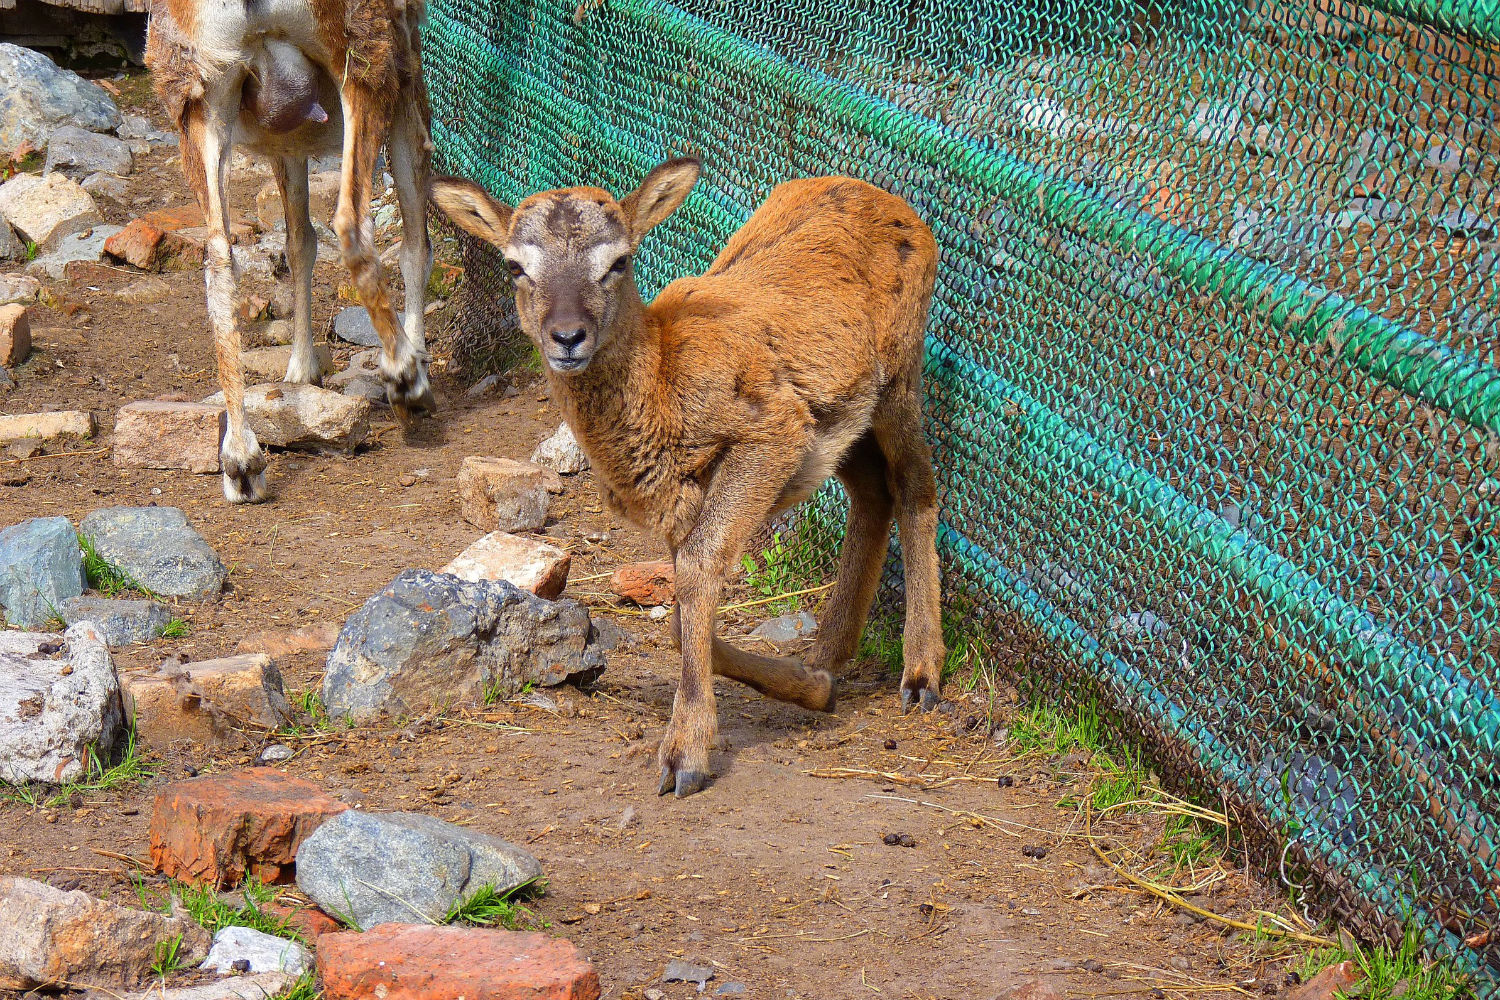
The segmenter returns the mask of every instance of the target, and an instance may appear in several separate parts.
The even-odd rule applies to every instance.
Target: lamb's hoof
[[[322,387],[322,372],[316,356],[306,359],[300,358],[294,354],[289,363],[289,367],[283,379],[285,383],[304,384]]]
[[[409,373],[401,373],[394,377],[384,376],[387,398],[398,419],[404,424],[409,425],[436,411],[436,403],[424,365],[417,363]]]
[[[901,692],[901,700],[902,714],[907,714],[914,708],[920,707],[921,712],[929,712],[936,708],[939,701],[937,693],[927,688],[923,688],[918,691],[903,688]]]
[[[223,469],[222,483],[225,498],[232,504],[251,504],[265,502],[269,497],[265,472],[267,461],[263,452],[258,452],[250,463],[233,463],[220,456]]]
[[[816,710],[831,714],[836,711],[837,701],[837,682],[829,672],[820,670],[816,672],[822,675],[826,680],[828,687],[826,699],[819,705],[807,706]]]
[[[665,795],[671,792],[678,798],[684,798],[705,788],[711,782],[711,775],[703,772],[693,771],[674,772],[670,767],[663,767],[659,785],[659,795]]]

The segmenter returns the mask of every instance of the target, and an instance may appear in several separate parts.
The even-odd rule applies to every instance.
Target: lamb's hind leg
[[[380,142],[381,101],[387,99],[372,89],[351,83],[345,86],[342,96],[345,128],[340,194],[333,225],[340,241],[343,259],[382,345],[380,369],[389,400],[398,417],[404,421],[433,408],[434,402],[422,355],[401,332],[378,257],[375,253],[369,209],[375,156]]]
[[[823,670],[810,669],[796,658],[764,656],[740,649],[715,636],[712,647],[712,672],[747,685],[761,694],[815,711],[833,712],[836,704],[836,687],[832,674]],[[674,645],[681,646],[680,619],[675,607],[670,622]]]
[[[867,433],[847,453],[836,472],[851,500],[835,587],[827,600],[808,664],[813,667],[831,670],[853,657],[879,583],[881,570],[887,553],[894,503],[887,484],[888,468],[873,434]]]
[[[874,431],[887,461],[889,488],[896,501],[896,516],[902,545],[906,598],[906,618],[903,636],[903,673],[900,692],[904,712],[918,705],[926,712],[938,704],[944,649],[941,625],[939,565],[936,552],[937,496],[931,454],[922,432],[919,389],[914,388],[887,399],[877,411]]]
[[[219,80],[211,93],[185,116],[184,140],[194,146],[194,156],[184,155],[185,166],[190,160],[202,165],[203,184],[200,193],[208,236],[205,249],[205,276],[208,318],[214,335],[218,376],[225,402],[225,413],[221,421],[221,462],[224,495],[231,503],[256,503],[267,499],[265,476],[267,460],[244,416],[244,382],[240,359],[241,341],[235,313],[237,287],[235,262],[230,245],[226,191],[234,111],[238,110],[239,81]]]
[[[311,315],[311,285],[317,245],[309,213],[308,167],[306,157],[282,157],[273,161],[273,172],[281,193],[285,221],[286,255],[293,291],[293,348],[285,378],[288,383],[320,384],[322,375],[313,342]]]

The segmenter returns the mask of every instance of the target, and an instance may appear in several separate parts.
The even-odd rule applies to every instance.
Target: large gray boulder
[[[443,920],[454,905],[488,886],[502,895],[541,877],[544,869],[533,855],[497,837],[469,830],[420,813],[372,814],[350,810],[328,820],[298,847],[296,870],[297,886],[326,911],[363,930],[387,922],[412,923]]]
[[[75,125],[91,131],[112,131],[123,122],[121,113],[107,92],[73,72],[59,67],[44,54],[14,44],[0,43],[0,107],[0,155],[8,155],[27,142],[39,149],[44,147],[49,136],[60,125]]]
[[[216,597],[222,589],[227,570],[207,541],[190,525],[181,509],[169,507],[117,507],[100,509],[87,515],[79,525],[79,534],[90,539],[98,554],[127,573],[142,586],[158,594],[206,601]]]
[[[55,130],[48,139],[44,173],[60,172],[80,181],[96,171],[121,176],[130,174],[133,169],[133,157],[129,144],[114,136],[101,134],[71,125],[65,125]]]
[[[84,776],[91,751],[107,762],[125,737],[126,727],[117,674],[101,635],[91,622],[82,622],[69,628],[64,636],[14,632],[0,633],[0,781],[65,783]],[[52,658],[59,646],[64,656]]]
[[[82,621],[92,621],[98,627],[108,647],[117,647],[149,642],[157,638],[171,621],[171,614],[167,608],[155,601],[140,599],[114,599],[84,595],[65,599],[58,608],[65,624],[72,625]]]
[[[604,656],[592,644],[589,611],[573,600],[547,601],[503,581],[467,581],[451,575],[408,568],[347,620],[327,663],[321,695],[331,717],[367,720],[384,712],[397,717],[462,702],[474,703],[487,693],[508,697],[529,684],[547,686],[596,677],[604,668]]]
[[[40,628],[59,614],[63,602],[82,593],[85,582],[77,535],[64,516],[28,519],[0,531],[0,607],[8,624],[28,629]]]

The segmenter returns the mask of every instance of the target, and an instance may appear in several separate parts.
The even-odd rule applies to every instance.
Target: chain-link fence
[[[508,198],[581,181],[625,193],[659,159],[690,151],[705,159],[706,174],[686,206],[647,241],[638,270],[648,294],[676,275],[699,272],[778,181],[831,172],[864,178],[904,196],[936,231],[943,255],[929,333],[928,412],[942,490],[945,605],[992,662],[1038,697],[1097,700],[1151,744],[1164,771],[1225,801],[1275,865],[1310,873],[1343,917],[1373,934],[1413,920],[1492,988],[1500,966],[1500,580],[1500,204],[1500,4],[1492,0],[1016,0],[990,5],[918,0],[584,0],[576,9],[532,0],[435,0],[426,42],[440,164]],[[501,269],[474,249],[470,268],[490,275],[465,319],[471,347],[503,342]],[[825,558],[841,500],[830,489],[802,520],[812,555]]]

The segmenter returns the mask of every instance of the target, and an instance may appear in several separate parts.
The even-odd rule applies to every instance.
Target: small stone
[[[997,996],[996,1000],[1066,1000],[1066,994],[1057,986],[1041,978],[1034,978],[1005,989]]]
[[[587,609],[573,601],[546,601],[503,581],[468,582],[453,576],[409,568],[348,619],[327,662],[322,691],[324,702],[332,718],[368,719],[384,711],[394,716],[414,714],[438,706],[477,701],[488,692],[507,697],[530,683],[542,686],[592,679],[604,669],[603,656],[590,644],[591,630]]]
[[[734,996],[745,995],[748,991],[747,987],[744,983],[738,982],[726,982],[717,987],[713,994],[716,996]]]
[[[175,916],[123,906],[91,897],[82,891],[66,892],[29,879],[0,875],[0,989],[25,990],[62,986],[99,986],[106,989],[138,985],[152,978],[151,966],[158,959],[158,946],[177,938],[179,960],[195,961],[208,950],[209,934],[186,916]]]
[[[54,173],[43,176],[21,173],[0,185],[0,213],[23,238],[37,245],[43,254],[55,250],[63,237],[104,224],[104,219],[90,194],[74,181],[60,174]]]
[[[1091,958],[1081,962],[1081,968],[1089,972],[1097,973],[1102,971],[1104,967],[1102,962],[1096,959]]]
[[[310,952],[300,942],[279,937],[245,926],[230,925],[222,928],[214,934],[211,949],[199,968],[214,971],[221,975],[236,973],[284,972],[293,977],[299,977],[309,970],[312,960]]]
[[[517,532],[536,530],[544,526],[550,503],[549,477],[557,475],[537,465],[500,458],[468,456],[463,460],[456,480],[461,514],[468,522],[485,531]]]
[[[1192,968],[1190,960],[1186,957],[1181,955],[1170,956],[1168,961],[1173,968],[1182,971],[1188,971]]]
[[[41,282],[32,276],[14,274],[0,274],[0,305],[7,305],[18,303],[23,305],[33,303],[40,297]]]
[[[255,768],[177,781],[156,793],[150,827],[150,854],[154,867],[170,877],[195,884],[237,885],[247,874],[265,883],[290,882],[299,847],[318,827],[347,808],[314,783],[271,768]]]
[[[287,629],[269,630],[253,633],[241,639],[235,649],[235,653],[264,653],[274,659],[306,652],[325,652],[332,649],[338,639],[339,627],[337,622],[327,621]]]
[[[30,519],[0,530],[0,607],[8,624],[29,629],[43,627],[53,616],[54,610],[66,600],[82,594],[85,582],[77,536],[68,520],[62,516]]]
[[[571,429],[564,422],[554,434],[539,444],[531,456],[532,463],[548,468],[562,475],[567,475],[579,473],[589,468],[589,460],[579,445]]]
[[[0,366],[13,367],[26,359],[31,351],[31,336],[28,310],[26,306],[19,304],[0,305]]]
[[[499,376],[496,374],[491,374],[483,377],[465,392],[471,398],[479,398],[487,394],[499,381]]]
[[[804,611],[795,614],[784,615],[764,622],[751,631],[751,635],[774,643],[787,642],[803,638],[815,632],[817,628],[817,622],[810,612]]]
[[[505,581],[547,600],[554,600],[561,594],[566,584],[571,562],[570,554],[537,538],[492,531],[475,542],[439,571],[467,581]]]
[[[173,507],[118,507],[95,510],[80,522],[79,533],[89,538],[100,556],[124,570],[140,584],[156,594],[206,600],[216,597],[222,589],[228,571],[207,542],[189,523],[181,510]]]
[[[291,748],[283,744],[271,744],[262,750],[258,758],[259,763],[266,765],[281,763],[291,759],[295,754]]]
[[[128,181],[123,177],[108,172],[95,172],[89,174],[80,182],[80,186],[97,200],[102,199],[123,206],[128,196],[129,190]]]
[[[360,306],[343,308],[333,319],[333,333],[340,339],[366,348],[380,348],[381,343],[365,308]]]
[[[452,1000],[460,997],[499,1000],[599,1000],[601,986],[596,972],[571,942],[543,934],[474,928],[389,923],[361,933],[326,934],[317,941],[317,967],[327,1000],[368,1000],[374,996],[394,1000]]]
[[[278,382],[282,381],[287,371],[292,355],[292,346],[269,346],[240,352],[240,363],[246,377],[257,381]],[[314,346],[314,352],[320,372],[329,372],[333,366],[332,351],[325,345]]]
[[[106,644],[112,648],[149,642],[157,638],[171,621],[171,614],[167,608],[152,600],[112,599],[85,595],[68,598],[57,606],[64,622],[70,625],[89,620],[97,625]]]
[[[1489,240],[1494,238],[1496,231],[1496,223],[1467,208],[1456,208],[1431,220],[1434,226],[1455,237],[1469,239]]]
[[[101,636],[91,623],[84,622],[69,628],[59,644],[57,637],[33,633],[0,632],[0,781],[15,783],[34,781],[59,784],[77,779],[84,774],[92,752],[107,761],[125,738],[126,725],[115,668]],[[66,654],[61,659],[50,658],[59,648]],[[5,960],[0,948],[0,969]]]
[[[151,400],[129,403],[116,412],[112,454],[113,461],[119,465],[164,469],[179,469],[197,473],[212,473],[220,470],[220,422],[224,412],[221,406],[189,402],[172,402]]]
[[[331,449],[348,452],[359,446],[368,437],[370,402],[307,384],[269,383],[247,387],[244,398],[247,421],[262,445],[293,448]],[[217,393],[202,402],[212,405],[223,406],[223,393]]]
[[[148,305],[166,301],[172,294],[171,286],[159,277],[146,276],[119,289],[114,294],[117,299],[131,304]]]
[[[329,388],[340,389],[356,379],[362,378],[377,382],[381,379],[379,364],[381,353],[379,349],[359,351],[353,355],[346,369],[328,375],[324,380],[324,385]]]
[[[487,886],[502,895],[543,877],[543,867],[530,853],[495,836],[472,831],[420,813],[371,813],[347,811],[319,827],[297,850],[296,875],[298,888],[324,910],[332,910],[361,929],[416,919],[442,920],[453,906]]]
[[[384,383],[378,380],[363,376],[356,376],[345,383],[341,391],[343,395],[368,402],[372,406],[383,406],[388,405],[388,397]]]
[[[694,983],[701,986],[716,976],[715,970],[710,966],[695,965],[680,959],[673,959],[668,962],[662,976],[663,983],[676,982]]]
[[[90,174],[100,172],[122,176],[130,174],[133,170],[133,158],[129,145],[117,137],[89,131],[72,125],[67,125],[54,130],[48,140],[44,173],[60,172],[75,179],[81,179]]]
[[[643,606],[670,605],[675,599],[675,566],[670,560],[628,564],[620,567],[610,575],[609,591],[617,596]]]
[[[125,995],[124,1000],[264,1000],[285,995],[294,978],[283,972],[266,972],[257,974],[230,977],[195,986],[168,988],[160,983],[143,992]],[[109,994],[105,994],[106,1000],[114,1000]]]
[[[886,739],[883,745],[885,750],[892,751],[897,750],[897,741],[893,739]]]

